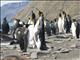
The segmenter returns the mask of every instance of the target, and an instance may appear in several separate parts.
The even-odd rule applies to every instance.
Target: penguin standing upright
[[[37,49],[40,50],[41,44],[41,42],[39,38],[39,29],[38,31],[40,21],[38,20],[40,19],[38,19],[35,25],[34,30],[34,38],[36,45]]]
[[[55,18],[54,21],[55,30],[55,34],[58,34],[59,33],[58,29],[59,31],[58,26],[58,20],[57,22],[58,18]]]
[[[72,25],[71,26],[71,30],[73,38],[76,38],[76,19],[73,19]]]
[[[70,15],[67,15],[69,20],[68,26],[69,24],[68,32],[70,32],[71,24],[72,24],[72,20]]]
[[[72,24],[71,18],[70,15],[68,15],[66,16],[65,25],[66,33],[70,33],[71,24]]]
[[[80,32],[80,19],[77,20],[76,32],[76,37],[79,38]]]
[[[63,33],[65,33],[66,27],[66,16],[67,16],[65,11],[62,11],[62,23]]]
[[[52,34],[56,35],[54,34],[56,34],[56,30],[55,23],[54,21],[51,21],[51,30]]]
[[[63,33],[64,25],[63,27],[64,21],[62,21],[62,15],[60,14],[59,13],[58,24],[59,33]]]
[[[46,32],[48,36],[51,36],[51,30],[50,23],[46,18]]]
[[[9,25],[6,19],[6,17],[5,17],[2,24],[2,33],[7,34],[8,34],[9,30]]]
[[[26,52],[27,51],[28,43],[28,29],[26,27],[20,26],[22,27],[18,27],[15,31],[16,38],[18,41],[21,51]]]
[[[35,48],[36,42],[35,44],[34,33],[34,28],[36,23],[36,19],[35,14],[32,10],[31,18],[29,18],[29,20],[28,24],[30,24],[29,28],[28,26],[29,32],[29,45],[34,48]]]
[[[34,48],[35,47],[34,38],[33,40],[34,32],[34,23],[32,21],[32,24],[28,27],[29,33],[29,46],[33,47]]]
[[[45,36],[44,23],[44,19],[43,12],[39,11],[39,23],[40,21],[39,25],[39,29],[38,27],[39,31],[39,38],[41,42],[41,44],[40,49],[43,50],[47,50],[47,48],[45,40]]]

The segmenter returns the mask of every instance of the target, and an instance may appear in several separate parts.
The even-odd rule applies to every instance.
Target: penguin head
[[[73,22],[76,22],[76,19],[73,19]]]
[[[7,22],[6,17],[3,19],[3,22]]]

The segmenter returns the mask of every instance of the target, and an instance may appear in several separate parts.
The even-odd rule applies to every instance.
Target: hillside
[[[27,6],[27,2],[23,3],[25,2],[14,2],[16,3],[11,3],[5,4],[5,5],[0,7],[1,9],[0,8],[1,12],[1,17],[0,15],[1,19],[0,22],[1,22],[0,26],[2,24],[4,16],[5,17],[7,17],[7,20],[10,25],[13,25],[13,20],[12,19],[14,15],[15,17],[16,13],[17,13],[23,9],[26,4]]]
[[[64,10],[67,14],[70,14],[72,18],[75,18],[75,16],[79,16],[80,15],[80,1],[30,1],[29,4],[22,10],[18,14],[16,14],[16,16],[14,17],[19,18],[23,20],[27,20],[27,19],[30,15],[31,10],[33,10],[36,13],[36,16],[38,17],[38,10],[37,9],[39,9],[39,10],[43,11],[45,18],[49,19],[49,20],[53,20],[55,17],[58,17],[58,15],[60,13],[61,10]],[[38,8],[36,9],[36,8]]]

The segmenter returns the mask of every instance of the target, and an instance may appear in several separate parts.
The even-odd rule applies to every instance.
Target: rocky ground
[[[18,44],[13,45],[9,45],[10,41],[14,39],[10,38],[11,36],[12,35],[8,35],[4,36],[4,35],[0,37],[1,39],[0,53],[1,59],[6,56],[13,55],[24,56],[30,59],[31,60],[80,60],[80,39],[73,39],[71,36],[71,34],[62,34],[60,35],[54,35],[47,37],[49,36],[46,36],[46,40],[47,46],[50,48],[46,51],[40,51],[35,48],[36,49],[32,49],[28,47],[28,48],[27,52],[23,53],[21,52]],[[16,45],[17,48],[15,48]]]

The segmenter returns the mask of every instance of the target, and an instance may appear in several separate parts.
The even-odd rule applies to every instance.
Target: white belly
[[[76,37],[76,27],[74,23],[72,23],[71,30],[73,37]]]
[[[38,40],[36,42],[37,49],[39,50],[41,46],[41,42],[38,36]]]
[[[59,33],[64,33],[64,20],[61,20],[59,17],[58,23]]]
[[[34,44],[33,37],[34,29],[34,25],[31,25],[28,27],[29,31],[29,44],[32,45]]]
[[[60,19],[58,22],[59,33],[63,32],[62,31],[62,23]]]
[[[41,46],[41,42],[40,42],[39,35],[37,33],[38,33],[38,24],[35,25],[35,28],[34,25],[31,25],[28,28],[29,29],[29,45],[35,46],[36,45],[38,50],[40,49],[40,46]],[[36,34],[37,34],[37,37]],[[35,36],[36,36],[36,37]],[[38,39],[37,38],[38,38]],[[36,40],[37,39],[37,40]]]

